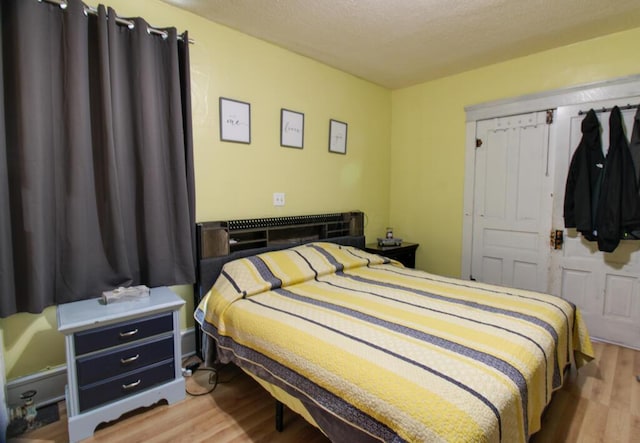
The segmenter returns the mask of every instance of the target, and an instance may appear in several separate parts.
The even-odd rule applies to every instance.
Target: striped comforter
[[[446,278],[407,268],[386,259],[354,248],[325,243],[315,243],[237,260],[226,264],[216,284],[198,306],[194,317],[216,341],[220,359],[232,361],[303,402],[316,424],[334,441],[423,441],[526,442],[531,434],[540,429],[542,413],[554,391],[562,386],[565,368],[573,361],[578,367],[592,357],[591,343],[577,307],[555,296]]]

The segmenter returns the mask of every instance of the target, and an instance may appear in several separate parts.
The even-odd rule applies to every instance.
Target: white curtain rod
[[[133,21],[121,18],[116,16],[115,20],[118,24],[127,26],[129,29],[133,29],[135,25]],[[40,2],[45,2],[54,4],[58,5],[62,10],[66,9],[68,5],[65,0],[37,0]],[[148,26],[147,31],[148,33],[162,36],[163,38],[167,38],[168,34],[167,32],[159,29]],[[97,9],[87,5],[85,5],[84,9],[85,15],[90,14],[97,15],[98,11]],[[188,43],[193,44],[196,42],[192,39],[190,37]],[[177,39],[182,40],[182,38],[179,34]]]

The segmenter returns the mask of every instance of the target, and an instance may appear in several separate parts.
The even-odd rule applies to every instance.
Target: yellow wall
[[[637,56],[637,43],[640,38],[640,27],[632,30],[559,48],[410,87],[392,91],[392,118],[390,222],[399,236],[422,244],[417,252],[417,267],[437,273],[453,276],[460,276],[461,258],[465,144],[465,106],[640,73],[640,61]]]
[[[180,31],[187,29],[196,43],[190,47],[191,61],[197,220],[207,220],[309,214],[359,209],[367,214],[368,222],[364,233],[375,237],[388,223],[391,94],[388,90],[290,52],[154,0],[109,0],[104,2],[114,8],[120,17],[142,16],[155,27],[174,26]],[[42,315],[20,314],[0,320],[4,336],[3,345],[8,380],[65,363],[63,337],[56,330],[55,307],[50,307]],[[219,142],[218,100],[220,96],[251,102],[252,143],[248,145]],[[280,111],[282,107],[305,113],[304,149],[282,148],[279,144]],[[331,117],[348,123],[347,155],[328,154],[328,125]],[[193,310],[191,287],[183,286],[177,289],[188,304],[181,312],[182,328],[193,325],[191,314]],[[272,192],[286,192],[286,206],[278,209],[272,206]],[[84,0],[87,4],[96,5],[101,2]]]

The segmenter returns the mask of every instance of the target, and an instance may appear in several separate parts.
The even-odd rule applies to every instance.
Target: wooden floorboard
[[[221,373],[221,382],[212,393],[200,396],[189,396],[183,401],[174,405],[160,404],[127,414],[115,422],[99,426],[94,435],[84,442],[128,442],[214,442],[218,443],[239,442],[326,443],[329,439],[299,416],[285,409],[285,430],[281,433],[275,432],[274,421],[275,407],[273,398],[251,378],[232,365]],[[597,358],[579,371],[573,370],[562,389],[556,392],[542,419],[542,430],[531,438],[530,443],[582,442],[640,442],[640,384],[635,378],[640,372],[640,352],[610,344],[594,343]],[[68,441],[65,403],[59,403],[61,420],[8,441],[12,443],[31,442],[63,443]],[[209,372],[199,371],[187,380],[187,389],[192,392],[204,392],[208,389]]]

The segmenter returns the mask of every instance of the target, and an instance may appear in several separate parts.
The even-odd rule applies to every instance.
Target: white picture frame
[[[329,138],[329,152],[334,153],[342,154],[346,154],[347,144],[347,133],[348,125],[347,123],[332,119],[330,119]]]
[[[220,97],[219,101],[220,119],[220,140],[229,142],[251,144],[251,116],[249,103],[223,97]]]
[[[281,115],[280,146],[303,149],[304,143],[304,114],[302,113],[282,108]]]

